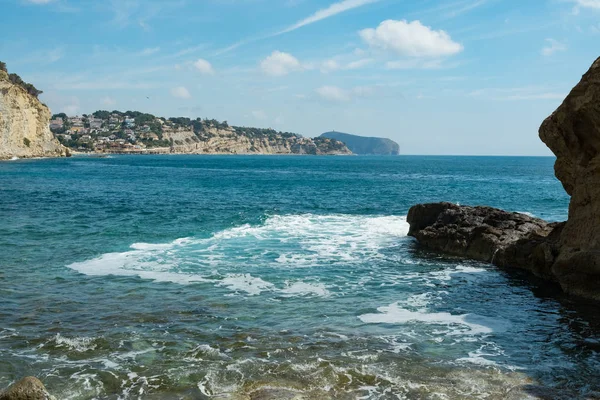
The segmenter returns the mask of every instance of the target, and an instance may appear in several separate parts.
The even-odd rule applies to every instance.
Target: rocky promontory
[[[47,106],[41,103],[35,94],[28,90],[26,85],[32,86],[28,84],[19,84],[20,80],[16,74],[8,74],[5,68],[0,68],[0,159],[42,157],[58,157],[66,155],[66,150],[54,137],[49,128],[50,112]]]
[[[600,300],[600,57],[570,93],[559,108],[542,123],[540,130],[540,139],[556,154],[555,174],[571,197],[568,220],[563,223],[550,223],[518,213],[510,213],[488,207],[472,207],[443,203],[416,205],[409,210],[410,235],[415,237],[422,246],[436,251],[493,263],[499,266],[526,269],[538,276],[557,282],[566,293],[594,300]]]
[[[373,137],[368,137],[333,131],[322,134],[320,137],[338,140],[346,144],[351,151],[355,154],[362,155],[400,155],[400,146],[392,140],[387,138]]]

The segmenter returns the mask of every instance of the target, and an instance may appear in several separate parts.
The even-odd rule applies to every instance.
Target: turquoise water
[[[406,235],[408,228],[405,217],[411,204],[444,200],[465,204],[485,204],[553,220],[566,219],[569,198],[553,175],[552,158],[452,157],[371,157],[183,156],[177,155],[16,161],[0,164],[0,388],[24,375],[38,375],[57,397],[66,399],[209,398],[256,398],[263,388],[285,388],[303,398],[364,399],[456,399],[473,398],[502,399],[513,386],[533,384],[582,395],[598,389],[600,326],[595,307],[576,304],[523,273],[510,274],[489,265],[423,252]]]

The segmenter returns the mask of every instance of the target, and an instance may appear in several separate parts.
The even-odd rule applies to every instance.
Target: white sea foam
[[[377,323],[394,324],[422,323],[433,325],[458,326],[458,329],[454,330],[448,334],[467,334],[471,335],[486,334],[505,331],[510,324],[508,322],[474,314],[455,315],[445,312],[433,312],[413,311],[400,307],[398,303],[394,303],[390,305],[378,308],[379,313],[365,314],[358,316],[363,323],[379,324]]]
[[[220,283],[220,285],[225,286],[232,290],[237,292],[242,291],[250,295],[259,295],[261,292],[273,290],[274,285],[261,279],[262,278],[253,277],[249,274],[228,274]]]
[[[89,350],[93,350],[96,348],[96,344],[94,344],[94,338],[84,337],[78,337],[70,338],[62,336],[58,333],[50,340],[50,343],[54,343],[57,347],[66,347],[74,351],[80,352],[84,352]]]
[[[128,251],[117,253],[107,253],[93,259],[68,265],[72,269],[89,276],[128,276],[157,281],[181,284],[206,283],[228,288],[235,293],[258,295],[264,292],[278,292],[285,296],[329,296],[330,292],[326,286],[312,280],[288,282],[275,285],[257,269],[306,268],[328,266],[337,263],[363,263],[368,260],[383,257],[381,250],[393,245],[409,231],[405,217],[388,216],[319,215],[304,214],[268,217],[261,225],[244,225],[220,231],[208,238],[183,238],[164,244],[133,243]]]
[[[281,293],[288,296],[293,296],[297,295],[301,296],[310,295],[314,295],[324,297],[330,296],[330,293],[327,289],[325,285],[321,284],[302,282],[296,282],[289,285],[285,288],[280,290]]]

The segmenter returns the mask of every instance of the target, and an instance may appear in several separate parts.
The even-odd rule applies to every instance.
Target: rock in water
[[[0,159],[10,159],[14,157],[59,157],[65,155],[65,149],[54,137],[49,128],[50,112],[47,106],[41,103],[38,98],[31,94],[23,87],[10,81],[9,76],[5,71],[0,70]]]
[[[40,380],[34,377],[26,377],[12,385],[5,391],[0,394],[0,400],[55,400],[55,398],[48,393]]]
[[[539,133],[541,139],[553,152],[557,158],[555,165],[555,174],[571,197],[568,219],[560,237],[560,254],[553,270],[564,290],[571,293],[600,300],[600,58],[598,58],[556,111],[542,123]]]
[[[555,237],[560,228],[560,224],[553,224],[524,214],[508,212],[490,207],[480,207],[460,206],[449,203],[418,204],[409,210],[407,221],[410,225],[409,235],[414,237],[426,248],[444,253],[491,263],[501,266],[516,266],[530,271],[541,277],[554,279],[550,270],[556,251]]]

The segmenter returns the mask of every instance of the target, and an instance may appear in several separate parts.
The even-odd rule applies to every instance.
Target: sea
[[[115,156],[9,161],[0,163],[0,389],[26,375],[38,376],[57,399],[521,399],[524,393],[554,393],[548,398],[595,398],[600,388],[600,319],[596,306],[562,295],[556,287],[522,272],[425,251],[408,234],[406,215],[412,204],[442,201],[468,205],[487,205],[555,221],[567,219],[569,198],[553,173],[554,159],[549,157],[335,156]]]

